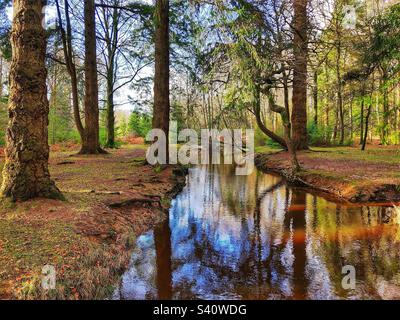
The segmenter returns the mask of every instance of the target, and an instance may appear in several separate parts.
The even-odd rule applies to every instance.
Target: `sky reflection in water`
[[[187,187],[173,202],[168,221],[158,226],[152,231],[138,238],[136,248],[132,256],[130,268],[123,277],[120,288],[116,292],[116,299],[345,299],[390,298],[400,297],[400,268],[400,234],[398,218],[392,208],[378,207],[348,207],[330,202],[299,190],[291,190],[277,177],[256,172],[248,177],[236,176],[233,166],[203,166],[191,169]],[[342,288],[342,268],[346,265],[354,265],[358,274],[356,290],[347,291]]]

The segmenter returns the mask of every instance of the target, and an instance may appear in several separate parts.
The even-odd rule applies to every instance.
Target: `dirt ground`
[[[307,185],[319,190],[333,195],[344,200],[352,202],[368,202],[372,201],[385,202],[396,202],[400,201],[400,147],[396,146],[369,146],[367,150],[363,152],[357,147],[313,148],[309,151],[299,152],[298,157],[303,170],[298,177],[297,182],[303,182]],[[256,161],[259,168],[266,171],[270,170],[285,175],[289,172],[290,165],[288,153],[284,152],[269,152],[258,156]]]
[[[153,227],[155,223],[162,221],[165,217],[172,198],[184,185],[184,173],[179,168],[165,167],[151,167],[144,164],[145,147],[141,145],[124,147],[107,155],[91,156],[78,156],[73,146],[58,146],[53,148],[50,158],[50,169],[52,177],[65,196],[67,201],[58,201],[41,199],[20,203],[13,203],[3,200],[0,209],[0,299],[100,299],[110,296],[117,281],[129,263],[130,253],[137,236]],[[41,289],[42,267],[49,264],[56,268],[57,288],[46,292]],[[1,157],[1,166],[5,160]]]

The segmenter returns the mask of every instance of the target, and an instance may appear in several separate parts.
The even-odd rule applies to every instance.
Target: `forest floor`
[[[322,191],[339,199],[355,203],[360,202],[400,202],[400,148],[396,146],[385,146],[369,145],[366,151],[361,151],[359,147],[342,147],[322,148],[312,147],[310,151],[298,152],[298,158],[303,169],[293,182]],[[256,164],[260,170],[276,172],[284,176],[289,177],[290,162],[288,153],[277,150],[273,150],[266,148],[259,148]]]
[[[0,299],[101,299],[110,296],[120,276],[128,266],[131,251],[137,236],[150,229],[165,218],[171,199],[178,193],[185,183],[184,172],[175,167],[155,168],[144,164],[145,146],[126,146],[107,155],[91,156],[78,156],[73,147],[61,147],[53,148],[50,157],[50,166],[51,176],[66,197],[66,201],[59,201],[40,199],[21,203],[11,203],[3,200],[0,206]],[[49,264],[56,268],[57,289],[46,292],[41,289],[42,267]],[[5,158],[1,156],[0,161],[2,166]]]

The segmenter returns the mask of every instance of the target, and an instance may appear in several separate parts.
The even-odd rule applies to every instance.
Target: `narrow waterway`
[[[123,277],[120,288],[115,293],[115,299],[368,299],[400,297],[400,220],[393,208],[376,206],[366,207],[337,204],[297,189],[291,189],[278,177],[257,172],[250,176],[236,176],[233,166],[197,166],[190,171],[187,185],[181,194],[173,201],[168,220],[138,239],[129,269]],[[344,266],[354,266],[356,273],[356,289],[344,289],[342,283]]]

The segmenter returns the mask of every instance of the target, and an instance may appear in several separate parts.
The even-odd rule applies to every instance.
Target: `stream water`
[[[249,176],[236,176],[233,166],[197,166],[190,170],[187,186],[173,202],[168,220],[137,239],[136,249],[132,255],[130,267],[121,280],[121,284],[115,294],[115,299],[375,299],[400,297],[400,265],[400,219],[393,208],[380,206],[363,207],[354,205],[348,206],[332,202],[298,189],[291,189],[278,177],[257,172]],[[354,266],[356,273],[356,289],[343,289],[343,266]]]

